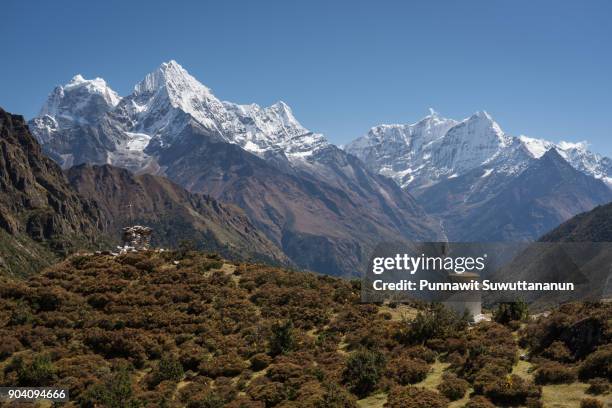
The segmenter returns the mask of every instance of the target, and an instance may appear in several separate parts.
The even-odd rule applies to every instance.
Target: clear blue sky
[[[2,3],[0,78],[0,107],[32,117],[55,85],[67,82],[76,72],[88,77],[102,76],[121,95],[129,93],[134,84],[164,61],[174,58],[222,99],[242,103],[270,104],[280,99],[287,102],[303,125],[327,135],[335,143],[344,143],[380,123],[408,123],[421,118],[430,106],[447,116],[460,119],[481,108],[490,112],[506,132],[558,140],[590,140],[593,150],[612,156],[612,1],[602,0],[576,1],[496,1],[312,1],[118,1],[39,1],[9,0]]]

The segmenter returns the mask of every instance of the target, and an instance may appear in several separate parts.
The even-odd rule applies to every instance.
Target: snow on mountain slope
[[[295,117],[287,104],[280,102],[264,108],[256,104],[244,105],[222,101],[175,61],[168,61],[150,73],[136,86],[131,94],[121,98],[100,78],[88,80],[77,74],[68,84],[54,88],[38,117],[29,122],[32,131],[50,155],[65,167],[84,162],[115,164],[135,171],[156,166],[154,158],[148,152],[151,146],[164,148],[172,145],[187,126],[197,126],[209,137],[236,144],[248,151],[268,160],[285,162],[292,166],[318,171],[315,163],[319,154],[330,146],[326,138],[303,127]],[[447,178],[458,176],[486,164],[494,171],[510,174],[520,173],[531,159],[540,157],[553,147],[576,169],[600,179],[612,186],[612,160],[588,151],[584,143],[554,143],[524,136],[513,137],[506,134],[487,112],[479,112],[461,121],[445,118],[431,110],[429,115],[414,124],[380,125],[346,146],[345,150],[361,159],[370,169],[394,179],[401,187],[424,188]]]
[[[587,150],[587,143],[575,143],[561,142],[557,144],[544,140],[524,136],[514,137],[506,134],[487,112],[479,112],[461,121],[444,118],[432,110],[428,116],[413,125],[380,125],[373,128],[366,134],[345,146],[345,150],[363,160],[369,168],[393,179],[403,187],[415,189],[425,188],[445,179],[459,176],[482,166],[488,166],[487,175],[494,171],[509,175],[517,175],[524,170],[532,158],[540,158],[553,147],[577,170],[602,180],[612,187],[612,160]]]
[[[186,126],[194,124],[210,136],[226,142],[238,144],[243,148],[262,157],[280,153],[287,159],[303,159],[328,144],[323,135],[314,133],[303,127],[295,118],[289,106],[282,102],[263,108],[255,104],[245,105],[223,102],[175,61],[169,61],[150,73],[136,86],[131,94],[121,98],[101,79],[85,80],[78,74],[68,85],[57,87],[41,110],[41,114],[30,122],[33,132],[41,143],[46,144],[55,158],[71,157],[62,163],[65,167],[85,161],[95,163],[100,162],[127,167],[133,170],[151,165],[151,157],[144,152],[151,141],[162,148],[173,144]],[[97,151],[94,158],[72,150],[81,149],[86,140],[58,143],[53,135],[77,125],[92,128],[90,133],[115,134],[105,152]],[[103,121],[105,129],[94,129]]]
[[[58,130],[79,125],[89,125],[94,123],[119,103],[121,99],[118,94],[109,87],[103,79],[97,78],[88,81],[79,74],[74,76],[70,82],[63,86],[58,86],[54,89],[41,109],[39,114],[32,122],[30,126],[40,142],[45,143],[50,141]]]

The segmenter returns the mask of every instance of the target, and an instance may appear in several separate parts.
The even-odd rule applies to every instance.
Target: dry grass
[[[421,387],[435,391],[437,391],[437,386],[441,383],[442,379],[442,375],[444,371],[448,368],[450,364],[440,362],[436,360],[431,367],[430,372],[426,378],[422,381],[414,385]]]
[[[543,391],[541,400],[546,408],[572,408],[579,407],[581,399],[588,397],[594,397],[584,393],[588,387],[588,384],[577,382],[571,384],[549,385],[541,387]],[[603,402],[605,407],[612,407],[612,396],[609,395],[604,397],[600,396],[596,398],[600,399]]]
[[[389,307],[388,305],[384,305],[379,308],[379,313],[389,313],[391,316],[391,321],[412,321],[417,316],[418,310],[414,308],[407,305],[400,304],[395,307]]]
[[[363,399],[357,401],[357,406],[360,408],[382,408],[387,400],[387,393],[379,393],[381,394],[376,394]]]

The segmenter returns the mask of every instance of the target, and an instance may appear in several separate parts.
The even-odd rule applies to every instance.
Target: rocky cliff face
[[[10,114],[0,109],[0,227],[5,242],[1,249],[5,269],[14,270],[17,264],[31,262],[33,266],[44,263],[55,252],[66,252],[79,246],[91,243],[98,234],[97,226],[100,221],[100,214],[95,203],[84,199],[72,190],[61,169],[57,164],[43,154],[40,146],[30,133],[23,117]],[[8,236],[16,237],[9,240]]]

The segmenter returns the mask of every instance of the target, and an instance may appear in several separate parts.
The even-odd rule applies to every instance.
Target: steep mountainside
[[[362,162],[327,142],[323,136],[307,130],[296,120],[288,106],[282,102],[263,109],[256,105],[239,105],[219,100],[205,87],[174,61],[169,61],[145,77],[128,97],[106,99],[106,109],[83,108],[96,98],[68,92],[69,84],[57,89],[31,125],[45,149],[65,167],[82,162],[117,165],[137,172],[164,175],[193,192],[201,192],[243,208],[251,220],[300,267],[333,274],[356,274],[365,263],[370,251],[377,242],[385,240],[419,239],[428,240],[445,238],[438,221],[427,217],[411,196],[386,179],[366,169]],[[100,96],[113,94],[109,89],[102,90],[102,81],[98,79],[78,83],[84,91]],[[62,113],[59,118],[49,106],[67,106],[71,114]],[[63,95],[59,102],[55,95]],[[69,108],[76,105],[83,109]]]
[[[98,203],[103,219],[102,231],[111,236],[118,237],[122,228],[127,225],[140,224],[154,228],[153,245],[175,247],[181,240],[192,240],[201,248],[218,252],[235,259],[251,259],[275,263],[289,264],[289,261],[275,245],[259,232],[239,208],[221,203],[211,197],[189,192],[165,178],[151,175],[134,176],[129,171],[108,165],[101,166],[79,165],[67,170],[68,180],[80,195]]]
[[[235,145],[204,138],[199,129],[180,134],[180,141],[164,151],[160,158],[160,165],[164,166],[169,177],[193,191],[203,191],[223,201],[233,203],[244,209],[250,219],[299,266],[324,273],[354,275],[360,272],[376,242],[380,240],[435,239],[443,238],[436,223],[421,210],[411,197],[390,180],[365,171],[359,162],[331,145],[317,153],[317,164],[327,159],[330,163],[309,171],[290,167],[281,172],[276,163],[264,160]]]
[[[55,253],[65,253],[79,246],[90,244],[99,234],[97,227],[100,217],[98,209],[93,202],[83,199],[72,190],[61,169],[57,164],[43,154],[41,148],[29,131],[23,117],[10,114],[0,108],[0,269],[10,273],[31,272],[53,259]]]
[[[516,177],[510,178],[492,174],[486,176],[487,170],[480,168],[465,175],[442,182],[425,191],[419,198],[424,203],[428,202],[433,213],[444,219],[445,227],[451,240],[460,241],[518,241],[533,240],[576,214],[612,200],[612,192],[601,180],[597,180],[576,170],[570,165],[553,149],[539,159],[534,159],[524,171]],[[469,186],[476,186],[470,194],[464,193],[470,190]],[[483,193],[483,189],[491,195]]]
[[[612,203],[598,206],[592,210],[575,216],[540,238],[540,241],[547,242],[612,242]]]

